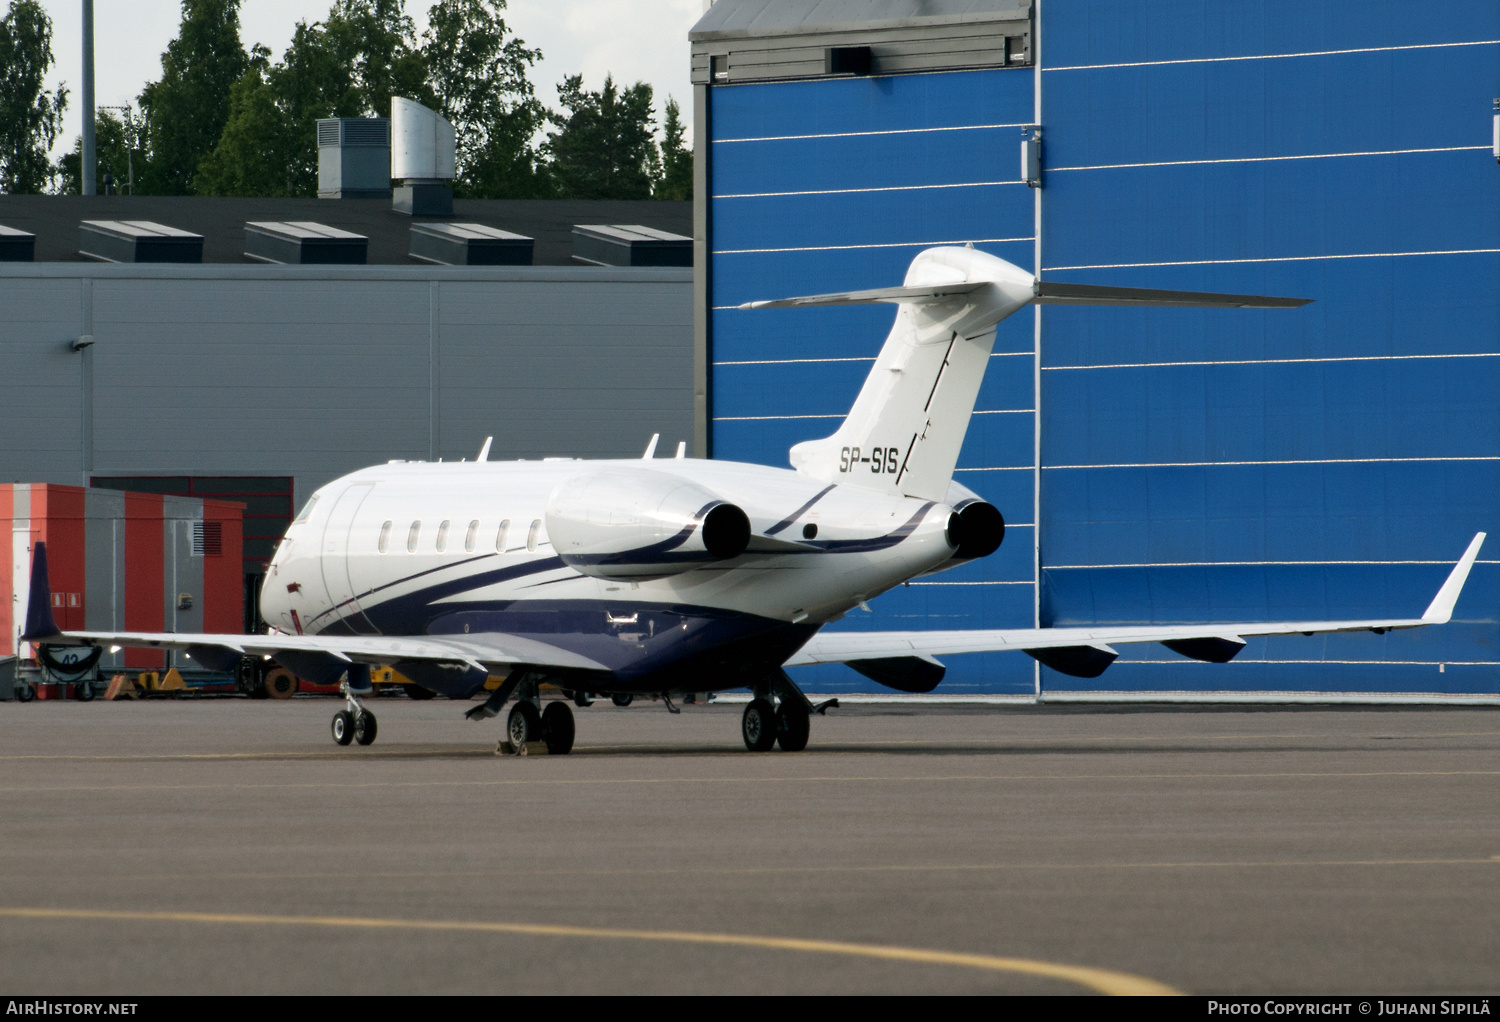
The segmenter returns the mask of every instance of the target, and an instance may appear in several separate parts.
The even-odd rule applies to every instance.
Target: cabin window
[[[314,507],[318,501],[318,496],[314,494],[305,504],[294,520],[293,524],[303,523],[307,521],[310,517]]]
[[[407,548],[409,553],[416,553],[418,542],[421,524],[420,520],[416,520],[411,524],[408,537]]]
[[[384,522],[379,533],[378,546],[379,553],[384,554],[388,552],[390,534],[393,526],[393,522],[388,520]]]
[[[505,518],[500,524],[498,528],[496,542],[496,552],[501,553],[506,552],[506,543],[510,520]]]
[[[534,552],[538,546],[538,541],[542,525],[542,519],[536,519],[532,522],[528,533],[526,547],[528,551]]]
[[[436,538],[436,548],[439,553],[445,552],[447,540],[450,524],[450,520],[443,520],[439,525]]]
[[[479,525],[479,520],[473,520],[469,525],[466,534],[464,548],[466,552],[471,553],[474,551],[477,532]]]

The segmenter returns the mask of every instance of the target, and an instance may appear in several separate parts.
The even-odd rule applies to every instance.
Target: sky
[[[704,0],[510,0],[505,16],[508,25],[530,46],[542,49],[543,59],[533,68],[532,81],[542,102],[556,109],[556,85],[566,74],[583,72],[586,88],[599,89],[607,72],[626,85],[642,79],[656,91],[658,122],[667,96],[676,97],[691,128],[690,52],[686,34],[705,9]],[[172,0],[95,0],[95,61],[96,103],[104,107],[132,103],[144,85],[160,76],[160,56],[180,26],[180,4]],[[63,131],[53,155],[71,150],[81,125],[81,0],[41,0],[53,22],[55,64],[49,76],[49,84],[67,83],[70,92]],[[242,0],[240,33],[247,48],[256,41],[268,46],[277,60],[285,52],[297,20],[317,21],[325,18],[333,0]],[[405,0],[408,11],[422,31],[431,0]]]

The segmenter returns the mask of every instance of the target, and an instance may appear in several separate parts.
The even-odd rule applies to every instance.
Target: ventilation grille
[[[219,557],[223,555],[222,521],[193,521],[192,526],[192,555],[202,557]]]
[[[390,121],[385,118],[344,118],[340,119],[320,119],[317,123],[317,145],[321,148],[339,147],[348,148],[388,148],[390,144]]]

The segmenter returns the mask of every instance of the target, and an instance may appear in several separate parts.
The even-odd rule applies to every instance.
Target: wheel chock
[[[124,673],[118,673],[112,677],[103,697],[105,700],[128,699],[134,699],[139,697],[139,692],[135,684]]]

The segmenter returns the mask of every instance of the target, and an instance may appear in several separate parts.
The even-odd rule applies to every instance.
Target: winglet
[[[37,541],[34,546],[25,627],[21,640],[30,642],[53,637],[60,633],[52,614],[52,604],[45,541]]]
[[[1457,600],[1469,574],[1471,568],[1486,537],[1485,533],[1481,532],[1476,534],[1464,554],[1457,563],[1431,603],[1422,616],[1422,621],[1431,624],[1441,624],[1449,622]]]

